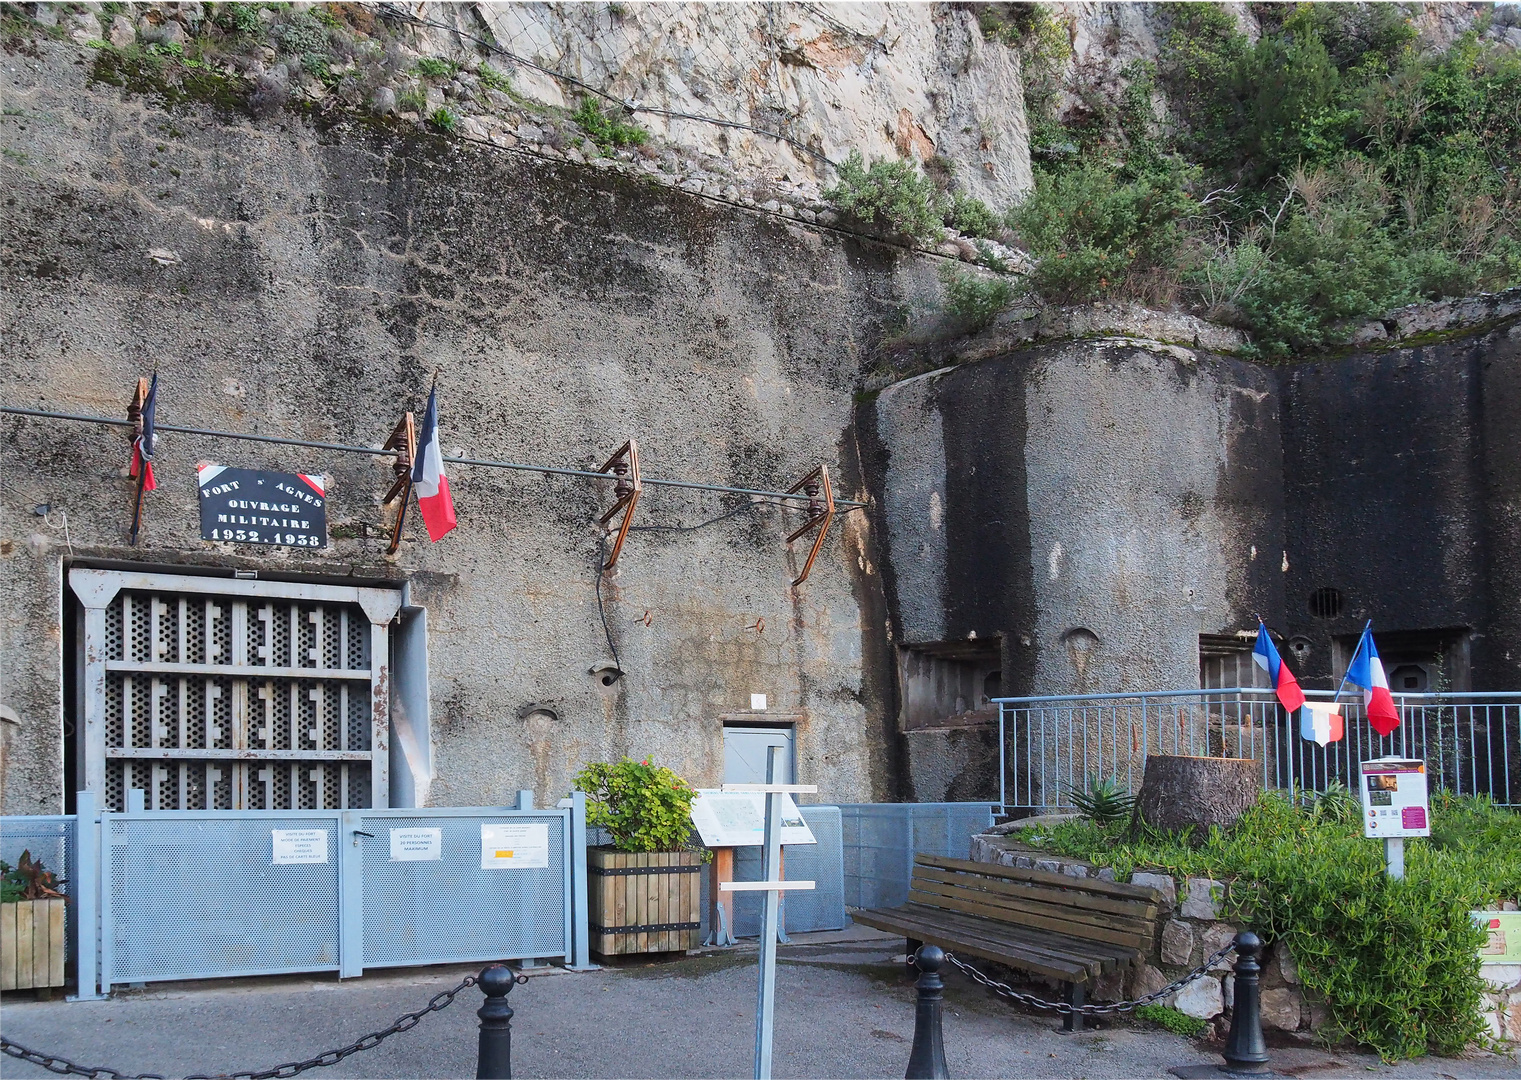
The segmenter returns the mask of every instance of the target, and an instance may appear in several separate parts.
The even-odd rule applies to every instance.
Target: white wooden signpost
[[[709,933],[704,946],[730,946],[736,944],[732,893],[724,888],[724,883],[733,881],[736,847],[765,845],[766,794],[761,792],[704,790],[692,802],[692,818],[705,846],[714,851],[714,858],[710,866]],[[782,820],[781,841],[782,845],[815,844],[816,840],[790,795],[780,795]],[[784,943],[788,941],[784,927],[778,924],[778,937]],[[784,877],[784,862],[779,861],[774,877]]]
[[[758,1080],[771,1080],[775,987],[776,951],[780,892],[787,890],[813,890],[814,881],[784,881],[779,879],[783,822],[783,804],[791,793],[816,793],[818,787],[811,785],[782,785],[774,782],[781,770],[780,763],[784,747],[773,746],[768,749],[767,784],[724,784],[723,792],[765,793],[765,806],[762,880],[751,882],[722,882],[720,888],[724,892],[760,891],[765,893],[764,913],[761,927],[754,1077]]]

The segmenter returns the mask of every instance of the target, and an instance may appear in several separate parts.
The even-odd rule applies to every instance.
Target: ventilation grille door
[[[338,597],[289,595],[301,587],[282,583],[236,582],[267,588],[240,595],[122,587],[98,609],[86,611],[85,784],[101,793],[105,809],[125,810],[127,789],[141,788],[149,810],[327,810],[383,806],[386,756],[385,624],[374,625],[361,603]],[[304,591],[349,593],[374,590],[308,588]],[[198,579],[208,585],[227,585],[225,581]]]

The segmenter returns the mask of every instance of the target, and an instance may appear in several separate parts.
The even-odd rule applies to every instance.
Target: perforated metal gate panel
[[[800,806],[800,810],[818,842],[814,845],[798,844],[784,846],[783,871],[788,879],[815,881],[815,890],[783,893],[783,927],[789,933],[842,929],[846,925],[840,809],[832,806]],[[754,937],[760,934],[763,904],[762,894],[741,892],[734,895],[735,937]],[[734,876],[737,881],[761,880],[762,875],[762,852],[759,846],[736,849]]]
[[[569,952],[567,902],[569,880],[568,855],[569,811],[525,811],[484,816],[467,812],[456,817],[442,810],[409,814],[405,811],[363,816],[361,829],[375,838],[362,837],[363,873],[364,966],[392,966],[448,962],[563,956]],[[546,824],[550,848],[547,869],[482,869],[482,823]],[[441,830],[441,860],[395,862],[391,861],[391,829],[436,828]]]
[[[104,983],[332,970],[339,967],[339,823],[336,815],[290,815],[268,812],[213,814],[185,812],[136,816],[103,815],[102,951]],[[273,866],[273,830],[321,829],[327,836],[327,862]]]
[[[866,909],[895,906],[907,902],[914,855],[918,853],[965,859],[969,854],[971,836],[984,831],[994,823],[990,803],[887,804],[840,804],[842,818],[845,900],[848,907]]]
[[[105,810],[124,810],[126,789],[144,789],[148,809],[338,809],[386,804],[388,758],[385,735],[389,719],[386,627],[399,605],[399,594],[389,590],[73,569],[69,582],[85,607],[84,730],[80,739],[83,787],[100,793]]]

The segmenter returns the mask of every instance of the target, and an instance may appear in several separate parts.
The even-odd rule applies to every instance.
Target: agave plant
[[[1096,775],[1088,775],[1085,788],[1069,788],[1069,799],[1078,811],[1100,826],[1106,826],[1128,819],[1134,810],[1135,800],[1119,783],[1116,777],[1102,778]]]

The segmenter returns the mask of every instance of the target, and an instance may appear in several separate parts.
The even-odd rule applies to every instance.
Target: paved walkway
[[[0,1006],[0,1030],[23,1045],[127,1072],[216,1073],[262,1069],[344,1044],[424,1004],[430,996],[457,983],[471,968],[454,966],[373,973],[349,982],[307,976],[159,985],[100,1003],[33,1002],[9,995]],[[754,1039],[755,952],[742,950],[692,956],[678,962],[606,969],[591,973],[547,972],[514,989],[514,1072],[519,1077],[749,1077]],[[892,957],[903,943],[861,928],[838,935],[798,935],[798,944],[780,949],[774,1073],[778,1077],[902,1077],[913,1031],[913,991]],[[952,1077],[1165,1077],[1170,1066],[1219,1061],[1217,1055],[1156,1028],[1123,1025],[1072,1035],[1058,1033],[1054,1020],[1010,1008],[955,975],[948,982],[944,1035]],[[479,993],[471,988],[444,1012],[429,1016],[416,1028],[309,1077],[473,1077]],[[1366,1056],[1295,1048],[1274,1050],[1276,1066],[1300,1077],[1518,1077],[1516,1060],[1485,1055],[1459,1060],[1430,1058],[1389,1068]],[[47,1076],[40,1067],[3,1058],[4,1077]]]

